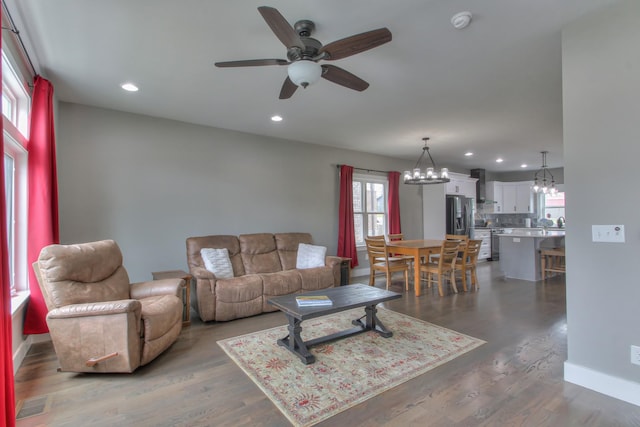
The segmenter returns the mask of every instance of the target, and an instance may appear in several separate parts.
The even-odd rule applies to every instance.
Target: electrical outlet
[[[630,358],[631,363],[636,365],[640,365],[640,346],[631,345]]]

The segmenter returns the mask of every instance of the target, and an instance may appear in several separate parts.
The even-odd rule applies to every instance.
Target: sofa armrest
[[[326,266],[331,268],[333,272],[334,280],[334,286],[343,286],[349,284],[350,275],[349,262],[350,259],[336,256],[325,256],[325,262]]]
[[[340,265],[343,259],[342,257],[334,256],[326,256],[325,259],[325,265],[328,266],[333,267],[337,265]]]
[[[139,301],[132,299],[127,300],[123,300],[100,302],[95,303],[75,304],[65,306],[51,310],[46,316],[50,319],[59,319],[98,316],[118,314],[131,312],[136,313],[136,317],[140,318],[142,304]]]
[[[216,278],[215,274],[204,268],[200,267],[194,267],[190,269],[190,271],[193,277],[197,279],[207,279],[216,280]]]

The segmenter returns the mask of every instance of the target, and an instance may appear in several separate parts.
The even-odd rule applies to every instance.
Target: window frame
[[[356,209],[355,203],[357,194],[353,194],[354,206],[354,231],[356,235],[356,248],[361,249],[366,247],[366,242],[363,240],[368,236],[369,224],[369,215],[384,214],[384,230],[383,234],[388,234],[389,216],[388,209],[389,183],[388,178],[385,176],[371,174],[353,173],[353,182],[360,182],[362,194],[361,200],[363,209],[361,211]],[[382,184],[384,189],[383,211],[373,210],[368,210],[366,184]],[[355,225],[358,223],[356,219],[359,215],[362,219],[362,234],[363,238],[361,242],[358,241],[358,230],[355,230]]]
[[[25,295],[29,294],[29,272],[27,250],[28,210],[28,155],[27,148],[31,102],[30,88],[22,75],[16,72],[17,68],[12,60],[12,56],[7,54],[3,38],[2,61],[2,86],[3,104],[6,99],[11,111],[2,113],[3,127],[4,155],[13,158],[13,171],[5,171],[5,174],[12,173],[13,188],[7,192],[7,208],[13,208],[7,215],[7,220],[12,222],[2,226],[13,226],[9,233],[12,238],[12,242],[7,242],[9,249],[13,251],[9,256],[11,264],[10,281],[12,300],[12,312],[16,307],[14,300],[24,300]]]

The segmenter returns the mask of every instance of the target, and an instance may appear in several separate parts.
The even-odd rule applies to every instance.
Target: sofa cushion
[[[304,269],[321,267],[325,267],[325,259],[327,247],[312,245],[301,243],[298,249],[296,267],[298,269]]]
[[[201,257],[207,270],[215,274],[217,278],[230,278],[234,277],[232,265],[229,257],[228,248],[203,248],[201,251]]]
[[[144,331],[144,341],[152,341],[164,335],[168,332],[178,323],[182,322],[183,305],[181,299],[173,295],[163,295],[144,298],[140,300],[141,306],[141,319],[143,323]]]
[[[274,235],[278,252],[283,270],[291,270],[296,269],[297,255],[298,248],[300,243],[312,244],[312,236],[308,233],[293,232],[291,233],[277,233]]]
[[[262,313],[263,301],[263,291],[262,278],[258,275],[247,275],[239,277],[235,277],[231,279],[221,279],[216,281],[215,321],[224,321],[256,315]]]
[[[227,248],[233,269],[234,276],[241,276],[245,274],[244,268],[240,252],[240,244],[238,238],[232,235],[209,235],[211,236],[191,237],[186,239],[188,265],[191,270],[197,268],[205,268],[200,251],[203,248]]]
[[[282,271],[279,256],[276,249],[274,234],[260,233],[258,234],[239,235],[239,239],[242,259],[246,274],[270,273]]]
[[[243,275],[245,276],[236,277],[229,279],[220,279],[216,281],[215,289],[216,299],[217,303],[221,302],[236,303],[251,301],[257,298],[262,298],[263,290],[262,278],[258,275]]]
[[[263,284],[263,311],[267,312],[279,310],[278,308],[268,303],[268,299],[272,297],[296,293],[299,293],[301,289],[301,277],[296,270],[289,270],[273,273],[266,273],[260,274]]]
[[[302,281],[301,285],[303,292],[321,289],[323,289],[334,286],[334,282],[333,269],[326,267],[321,267],[317,268],[296,270],[301,277]]]

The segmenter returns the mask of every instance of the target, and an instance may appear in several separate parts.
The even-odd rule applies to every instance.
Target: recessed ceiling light
[[[496,161],[498,163],[502,163],[503,161],[503,159],[501,158],[497,158]]]
[[[271,120],[274,122],[279,122],[283,120],[283,118],[282,117],[278,115],[275,115],[271,117]]]
[[[135,92],[139,90],[139,88],[135,85],[132,83],[125,83],[121,85],[121,88],[127,91],[131,92]]]
[[[472,152],[466,152],[465,155],[466,156],[468,157],[473,156],[474,153]]]
[[[521,164],[521,168],[525,168],[529,165],[526,164]]]
[[[464,11],[456,14],[451,18],[451,23],[456,29],[460,30],[466,28],[470,23],[472,18],[472,14],[468,11]]]

